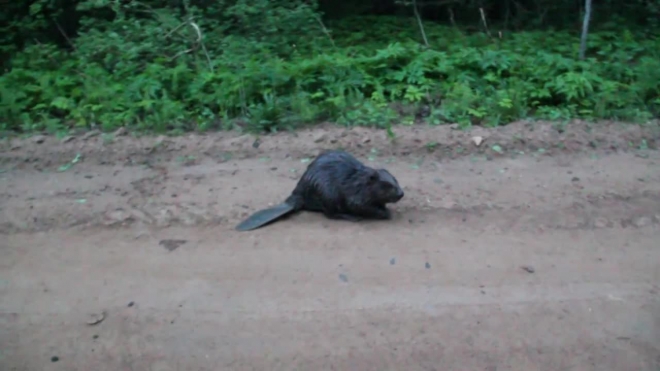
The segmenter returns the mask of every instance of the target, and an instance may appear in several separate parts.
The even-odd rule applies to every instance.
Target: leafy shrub
[[[431,123],[456,122],[463,124],[501,125],[525,117],[556,119],[572,117],[646,120],[660,110],[660,41],[655,37],[641,37],[629,31],[602,31],[590,35],[589,59],[577,61],[578,35],[564,31],[511,33],[492,40],[483,33],[466,34],[453,27],[425,24],[430,48],[421,47],[414,21],[389,17],[348,18],[325,26],[314,8],[301,2],[237,1],[223,10],[189,7],[184,18],[167,8],[156,9],[99,0],[80,4],[82,11],[96,10],[96,17],[83,18],[78,36],[70,39],[69,51],[47,44],[30,44],[11,58],[11,69],[0,77],[0,129],[28,132],[37,130],[62,131],[74,127],[99,127],[107,131],[124,126],[145,130],[168,131],[203,130],[241,126],[249,130],[270,131],[288,129],[320,120],[332,120],[344,125],[368,125],[386,128],[397,122],[411,123],[421,116]],[[99,17],[99,8],[112,16]]]

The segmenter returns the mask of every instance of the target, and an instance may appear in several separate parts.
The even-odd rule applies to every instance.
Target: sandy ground
[[[560,125],[544,123],[517,123],[497,130],[408,127],[397,128],[394,142],[379,130],[323,128],[261,137],[233,134],[192,135],[178,138],[83,134],[66,138],[34,137],[0,143],[0,369],[89,371],[158,370],[458,370],[584,370],[659,371],[660,365],[660,165],[658,124],[641,127],[613,123]],[[346,148],[368,164],[388,168],[407,192],[390,221],[355,223],[329,220],[318,214],[301,213],[256,231],[238,233],[232,228],[250,213],[283,200],[314,155],[324,148]],[[474,135],[486,139],[479,147],[472,142]]]

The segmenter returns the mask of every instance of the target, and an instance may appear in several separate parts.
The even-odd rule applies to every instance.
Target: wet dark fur
[[[313,161],[309,165],[293,191],[284,203],[269,209],[265,209],[257,212],[237,226],[237,230],[252,230],[267,224],[287,214],[303,210],[321,212],[330,219],[340,219],[354,221],[365,219],[391,219],[391,212],[386,208],[386,203],[396,203],[405,195],[394,176],[384,169],[375,169],[364,165],[349,153],[343,151],[333,150],[322,153]]]

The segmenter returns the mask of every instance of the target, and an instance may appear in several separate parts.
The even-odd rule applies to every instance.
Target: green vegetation
[[[605,1],[594,8],[585,60],[578,60],[583,3],[565,0],[483,1],[484,17],[474,1],[459,0],[440,6],[422,5],[423,34],[411,5],[392,0],[344,2],[289,0],[143,0],[33,0],[26,3],[7,3],[0,24],[0,50],[4,71],[0,78],[0,131],[37,132],[61,132],[77,127],[111,130],[124,126],[141,130],[176,131],[241,128],[259,131],[284,130],[324,120],[346,125],[371,125],[387,128],[396,123],[410,124],[420,120],[433,124],[447,123],[501,125],[522,118],[568,119],[573,117],[645,121],[660,113],[660,0],[629,2]]]

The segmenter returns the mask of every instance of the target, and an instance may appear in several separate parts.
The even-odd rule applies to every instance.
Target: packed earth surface
[[[517,122],[497,129],[412,126],[395,127],[391,136],[382,130],[324,125],[306,130],[259,136],[236,133],[193,134],[176,137],[139,136],[123,130],[110,134],[91,131],[64,137],[43,135],[3,140],[0,146],[0,369],[9,371],[230,370],[471,370],[617,370],[656,371],[660,369],[660,164],[658,124]],[[398,180],[406,196],[392,207],[392,221],[353,222],[330,220],[317,213],[302,212],[252,232],[237,232],[233,228],[251,213],[284,200],[312,158],[323,149],[344,148],[370,166],[387,168]]]

